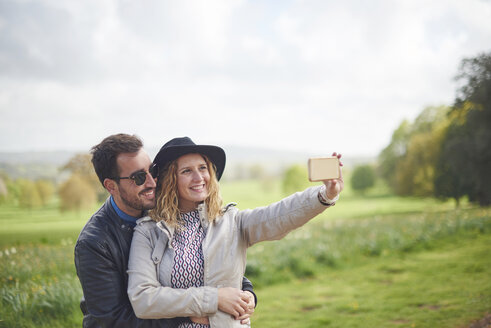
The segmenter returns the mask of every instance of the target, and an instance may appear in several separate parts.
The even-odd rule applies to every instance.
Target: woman
[[[242,327],[241,322],[236,319],[247,312],[247,305],[239,290],[246,265],[246,249],[259,241],[280,239],[292,230],[299,227],[336,202],[344,184],[340,173],[340,179],[326,180],[323,185],[309,188],[266,207],[240,211],[232,204],[222,207],[218,182],[225,168],[225,152],[217,146],[196,145],[189,137],[171,139],[161,149],[153,161],[159,168],[156,208],[150,213],[151,218],[144,218],[139,221],[133,237],[128,267],[129,279],[128,294],[137,316],[144,318],[201,317],[202,322],[209,323],[211,327]],[[191,327],[203,327],[193,323]]]

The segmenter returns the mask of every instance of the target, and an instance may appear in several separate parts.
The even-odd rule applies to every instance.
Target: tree
[[[34,182],[30,180],[24,179],[17,179],[16,183],[19,189],[19,207],[31,209],[41,205],[41,198]]]
[[[418,117],[413,125],[414,129],[408,144],[407,151],[403,158],[398,164],[396,171],[396,177],[397,185],[395,189],[396,193],[400,195],[408,195],[425,197],[434,195],[434,189],[435,169],[441,150],[441,145],[443,140],[449,123],[446,114],[449,110],[449,107],[431,107],[424,110]]]
[[[282,189],[284,193],[288,195],[293,193],[307,188],[310,184],[308,179],[308,175],[307,168],[303,166],[299,165],[291,165],[285,172],[282,184]]]
[[[483,53],[473,58],[467,58],[462,60],[458,75],[455,79],[463,81],[462,86],[459,90],[456,99],[456,104],[459,105],[465,102],[470,102],[484,106],[489,110],[491,103],[491,95],[489,92],[491,89],[491,52],[489,53]]]
[[[234,165],[233,170],[231,170],[233,173],[233,179],[238,180],[242,180],[247,178],[246,173],[246,167],[243,163],[239,162]]]
[[[59,169],[62,171],[69,171],[72,175],[76,175],[85,180],[89,184],[96,194],[99,201],[104,200],[107,196],[107,192],[102,186],[93,168],[90,154],[80,153],[82,154],[77,154],[70,159],[64,166]]]
[[[11,204],[15,203],[16,200],[17,202],[19,192],[18,187],[10,178],[4,171],[0,171],[0,204],[3,203],[7,203]]]
[[[384,178],[395,193],[399,195],[432,196],[434,191],[433,183],[434,181],[435,167],[440,151],[441,145],[448,123],[447,114],[451,108],[443,106],[437,107],[426,107],[411,124],[405,120],[394,133],[390,145],[384,149],[379,157],[379,169],[380,175]]]
[[[254,164],[249,167],[249,175],[251,179],[256,180],[262,180],[266,175],[266,173],[264,167],[260,164]]]
[[[8,191],[7,186],[2,177],[0,177],[0,204],[6,202],[8,195]]]
[[[360,165],[355,168],[352,175],[351,180],[352,189],[361,193],[365,193],[368,189],[374,186],[375,184],[376,177],[374,168],[370,165]]]
[[[436,164],[434,182],[434,192],[436,197],[442,199],[451,198],[455,199],[456,207],[459,207],[461,198],[467,194],[472,189],[467,173],[472,169],[469,159],[469,150],[465,145],[467,143],[462,126],[456,119],[453,119],[451,124],[447,130],[445,138],[442,143],[441,148],[441,152]]]
[[[40,198],[42,206],[47,205],[47,204],[51,199],[54,193],[55,189],[54,184],[49,180],[37,180],[35,184],[38,191]]]
[[[15,181],[9,179],[5,179],[7,190],[7,198],[6,202],[7,202],[11,204],[19,204],[19,200],[21,197],[21,193],[19,184]]]
[[[452,121],[442,147],[442,154],[438,165],[441,171],[435,179],[435,184],[439,187],[434,191],[438,197],[453,197],[457,200],[464,194],[468,196],[470,201],[478,203],[482,206],[487,206],[491,205],[491,104],[491,53],[484,53],[472,58],[462,60],[457,78],[463,86],[459,89],[451,115]]]
[[[77,174],[72,174],[72,176],[61,185],[59,189],[60,204],[60,208],[62,211],[69,210],[75,210],[79,211],[82,209],[90,208],[95,203],[96,199],[96,194],[94,190],[90,184],[82,177]]]
[[[398,164],[406,153],[411,133],[411,123],[405,119],[394,132],[392,136],[390,144],[384,149],[382,151],[379,156],[379,164],[378,171],[380,175],[394,191],[397,186],[397,182],[395,178]]]
[[[426,108],[416,117],[412,127],[411,136],[420,133],[425,133],[432,132],[437,124],[446,120],[447,119],[447,115],[451,108],[447,106],[431,106]]]

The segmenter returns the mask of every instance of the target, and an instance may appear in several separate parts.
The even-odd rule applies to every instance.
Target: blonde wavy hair
[[[149,211],[150,218],[157,222],[164,220],[168,225],[176,227],[180,226],[179,218],[182,213],[179,209],[179,198],[177,184],[177,158],[167,166],[164,171],[159,174],[156,191],[156,204],[155,208]],[[200,154],[206,162],[210,178],[208,185],[208,195],[204,202],[207,207],[208,221],[213,222],[221,213],[223,204],[219,189],[219,184],[216,175],[216,167],[205,155]]]

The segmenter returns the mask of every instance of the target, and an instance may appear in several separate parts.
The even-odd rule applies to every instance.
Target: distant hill
[[[62,165],[68,161],[77,152],[73,151],[48,151],[46,152],[0,152],[0,163],[17,164],[30,164],[34,163],[39,164],[49,164],[58,166]]]
[[[59,167],[67,163],[69,159],[78,153],[83,153],[83,151],[50,151],[46,152],[0,152],[0,171],[4,172],[10,177],[14,179],[22,177],[23,178],[35,179],[44,178],[59,180],[60,176]],[[291,151],[234,146],[223,146],[227,156],[227,166],[224,174],[230,178],[234,178],[241,169],[247,169],[253,166],[261,166],[269,175],[276,175],[280,174],[289,166],[295,163],[306,165],[308,158],[314,156],[313,154]],[[364,157],[351,157],[347,156],[342,159],[347,169],[359,164],[374,162],[376,158]],[[149,148],[148,153],[152,159],[160,148]]]
[[[11,179],[24,178],[35,180],[38,179],[50,179],[58,181],[64,177],[64,175],[60,175],[59,167],[67,163],[69,159],[78,152],[62,151],[50,151],[48,152],[0,152],[0,170],[7,174]]]
[[[248,177],[247,172],[240,174],[240,170],[250,170],[251,167],[260,165],[267,174],[274,176],[280,175],[290,166],[294,164],[307,165],[308,157],[313,157],[326,156],[331,154],[314,154],[306,152],[290,151],[249,147],[233,146],[223,146],[227,157],[227,162],[224,177],[229,178]],[[342,159],[344,165],[347,170],[359,164],[374,163],[377,159],[373,157],[348,157]],[[149,155],[153,158],[159,149],[148,149]]]

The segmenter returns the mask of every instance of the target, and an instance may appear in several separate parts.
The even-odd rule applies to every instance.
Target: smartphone
[[[339,159],[336,157],[323,157],[319,158],[310,158],[308,161],[308,165],[309,181],[313,182],[325,180],[330,179],[334,179],[339,178]]]

